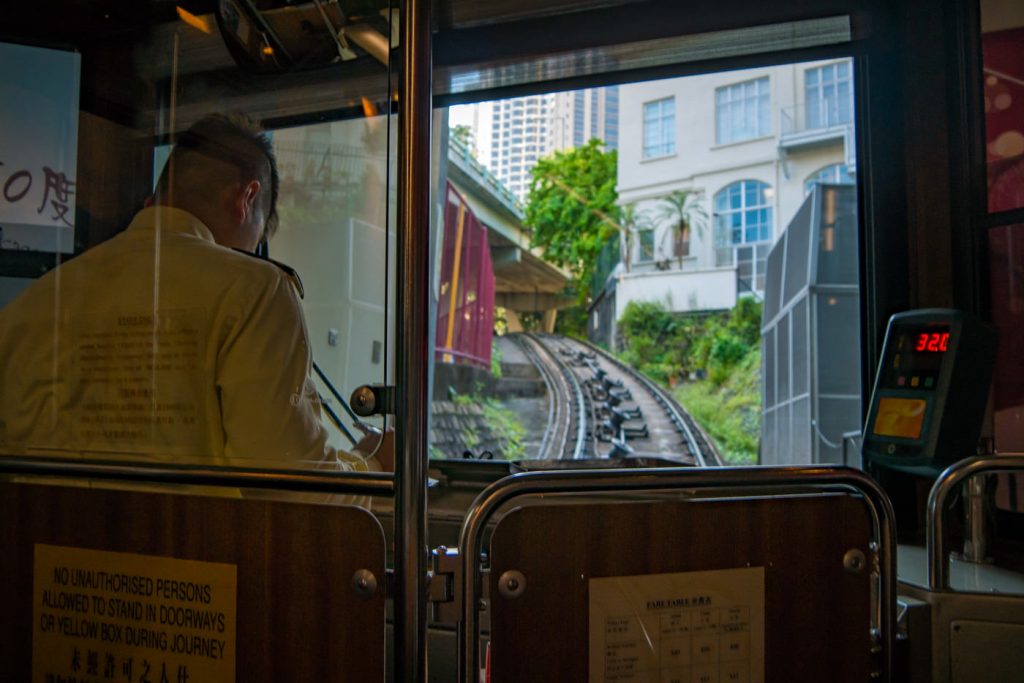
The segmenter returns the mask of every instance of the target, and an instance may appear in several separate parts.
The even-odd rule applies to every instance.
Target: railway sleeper
[[[613,437],[611,440],[612,448],[608,455],[609,458],[626,457],[634,454],[635,450],[623,439]]]
[[[649,431],[646,423],[636,426],[629,426],[624,424],[613,416],[613,418],[604,421],[603,426],[608,434],[616,434],[621,438],[627,439],[642,438],[649,438]]]
[[[615,411],[619,411],[625,415],[625,419],[642,419],[643,416],[641,408],[638,406],[631,408],[618,407],[618,402],[605,401],[600,407],[608,416],[612,415]]]

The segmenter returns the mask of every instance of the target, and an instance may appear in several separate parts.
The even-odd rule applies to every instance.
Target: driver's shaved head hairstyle
[[[240,182],[260,181],[261,186],[260,199],[266,220],[263,238],[271,237],[277,229],[278,219],[276,208],[279,189],[279,177],[271,141],[256,121],[240,113],[206,115],[178,137],[157,186],[157,196],[161,202],[187,209],[194,207],[197,203],[215,200],[220,192]]]

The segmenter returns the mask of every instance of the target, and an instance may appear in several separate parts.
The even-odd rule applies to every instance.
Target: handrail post
[[[418,683],[426,680],[426,621],[428,553],[426,535],[427,476],[426,461],[429,351],[428,336],[430,301],[429,253],[430,235],[430,150],[432,102],[431,0],[405,0],[400,7],[400,46],[402,57],[399,123],[397,209],[398,239],[397,253],[399,280],[397,294],[395,385],[401,388],[396,424],[395,577],[394,612],[394,680],[401,683]]]
[[[929,495],[927,512],[926,543],[928,558],[928,578],[929,590],[934,592],[950,590],[950,576],[948,556],[946,549],[946,530],[945,525],[946,501],[949,494],[957,485],[978,475],[993,472],[1015,470],[1024,470],[1024,455],[997,455],[964,459],[948,467],[934,483]]]

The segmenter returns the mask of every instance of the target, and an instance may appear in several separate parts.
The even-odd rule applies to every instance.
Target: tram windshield
[[[618,465],[839,463],[858,466],[861,402],[856,145],[853,60],[838,58],[554,92],[454,106],[448,112],[447,184],[438,294],[432,441],[433,456],[525,460],[525,467],[580,467],[610,458]]]

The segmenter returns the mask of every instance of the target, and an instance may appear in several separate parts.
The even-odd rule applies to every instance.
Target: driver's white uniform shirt
[[[339,463],[345,469],[367,470],[365,460],[330,448],[320,417],[319,397],[311,377],[310,346],[299,299],[289,275],[273,264],[215,244],[211,231],[190,213],[169,207],[151,207],[139,212],[126,231],[43,276],[0,312],[0,453],[32,455],[142,456],[148,459],[246,465],[295,466],[299,461]]]

